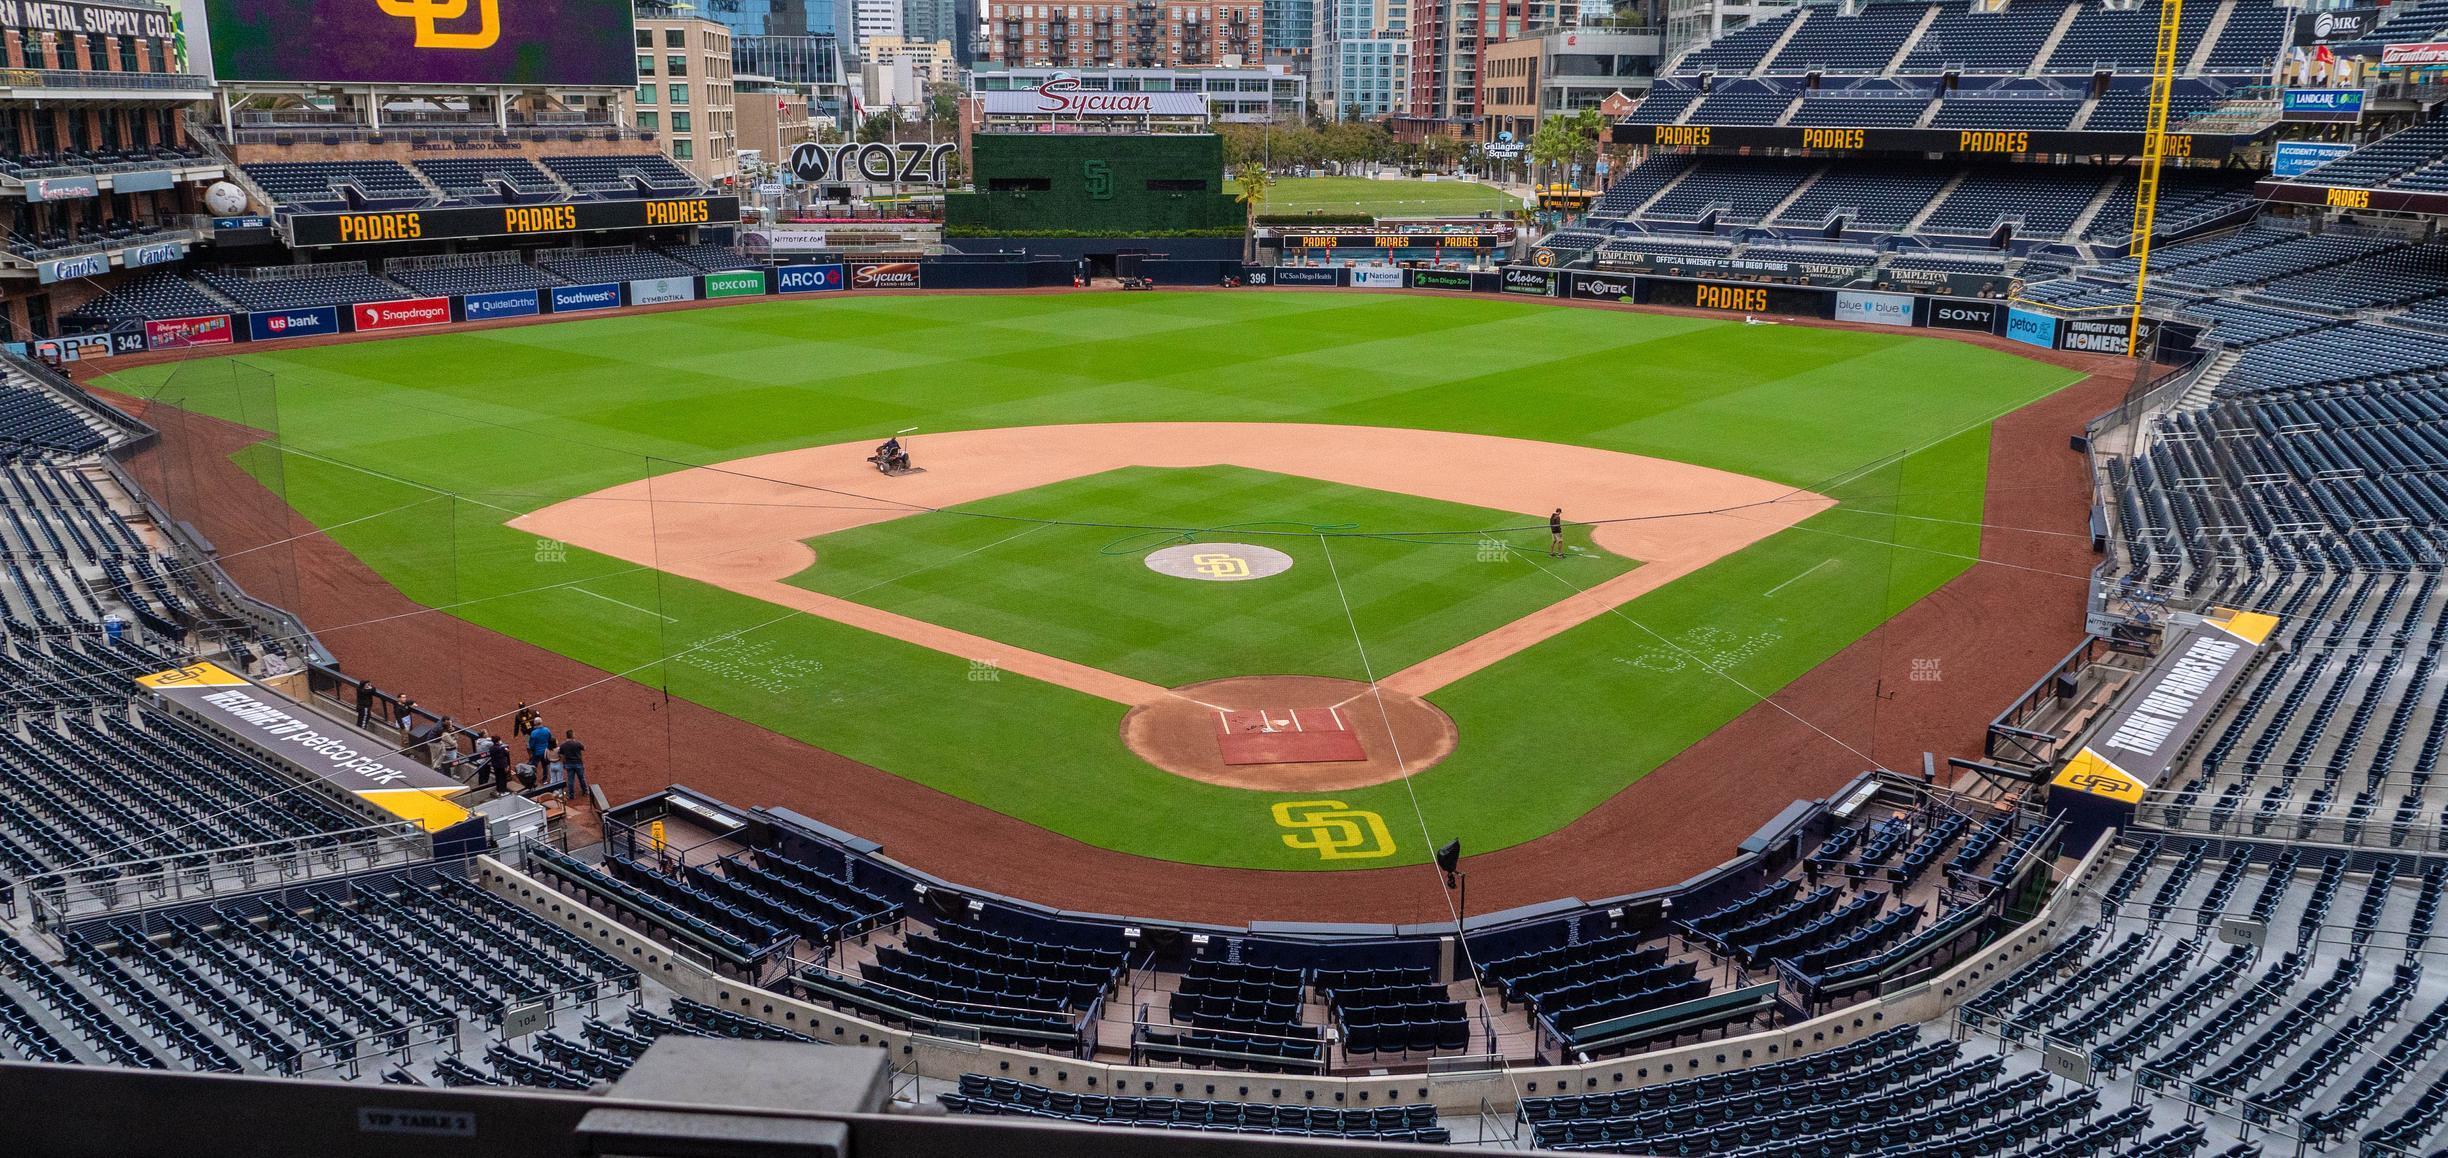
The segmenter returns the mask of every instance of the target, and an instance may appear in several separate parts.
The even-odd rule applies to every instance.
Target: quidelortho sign
[[[467,294],[462,297],[464,319],[471,322],[500,318],[537,315],[540,311],[539,295],[537,290],[514,290]]]

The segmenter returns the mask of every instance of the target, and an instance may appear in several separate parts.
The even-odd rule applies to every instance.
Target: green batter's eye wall
[[[956,234],[1006,235],[1040,233],[1099,236],[1155,236],[1210,232],[1237,235],[1245,226],[1245,211],[1226,186],[1221,139],[1213,134],[1104,135],[1092,134],[977,134],[971,143],[976,191],[947,196],[947,227]]]

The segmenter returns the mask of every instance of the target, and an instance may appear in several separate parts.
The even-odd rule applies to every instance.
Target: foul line
[[[577,586],[572,586],[568,589],[644,614],[654,616],[667,623],[678,622],[672,617],[653,611]]]
[[[1762,593],[1764,598],[1771,597],[1786,587],[1807,577],[1832,564],[1837,563],[1837,558],[1829,557],[1803,572],[1793,576]]]

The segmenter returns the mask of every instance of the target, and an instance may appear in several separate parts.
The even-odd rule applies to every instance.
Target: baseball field
[[[284,349],[123,371],[105,388],[264,432],[237,463],[375,575],[434,614],[314,624],[340,657],[385,635],[474,624],[1097,848],[1188,864],[1295,871],[1416,864],[1447,837],[1485,853],[1565,826],[1958,575],[1980,555],[1992,420],[2076,381],[2076,371],[1953,340],[1435,295],[1202,293],[840,296]],[[1364,759],[1273,764],[1219,761],[1222,736],[1250,730],[1348,730]],[[590,765],[616,801],[669,783],[673,756],[592,742]],[[922,472],[886,478],[863,461],[874,444],[901,430]],[[770,803],[825,820],[840,808],[769,769]],[[548,715],[596,690],[592,684],[527,689]],[[1572,526],[1553,554],[1546,515],[1559,506]],[[449,701],[453,677],[436,672],[427,694]]]

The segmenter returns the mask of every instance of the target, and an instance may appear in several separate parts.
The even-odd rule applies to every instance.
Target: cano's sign
[[[637,83],[631,4],[626,0],[185,0],[191,57],[209,61],[216,81],[372,84],[629,88]]]

